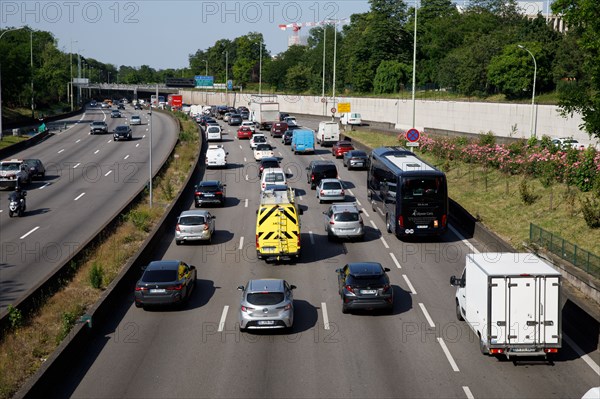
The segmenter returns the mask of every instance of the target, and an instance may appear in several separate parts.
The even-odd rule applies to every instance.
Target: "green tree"
[[[382,61],[377,69],[377,70],[373,85],[375,94],[388,93],[394,93],[399,91],[408,80],[412,70],[410,66],[396,61]]]
[[[293,92],[300,93],[306,91],[310,85],[311,79],[311,71],[309,67],[301,64],[293,66],[287,70],[286,77],[286,88]]]
[[[582,126],[590,135],[600,139],[600,17],[600,3],[596,0],[556,0],[552,5],[552,9],[555,14],[563,15],[569,30],[577,31],[580,36],[577,41],[583,53],[583,66],[586,76],[581,82],[575,85],[584,92],[579,93],[578,90],[561,90],[560,95],[560,106],[565,116],[573,112],[580,112],[584,121]]]

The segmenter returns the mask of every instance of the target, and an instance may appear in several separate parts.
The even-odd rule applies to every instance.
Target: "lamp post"
[[[413,56],[413,60],[412,83],[412,128],[415,129],[415,102],[416,80],[416,59],[417,37],[417,1],[415,1],[414,14],[414,27]],[[414,147],[410,149],[414,151]]]
[[[1,141],[3,137],[2,116],[2,99],[1,92],[2,94],[1,83],[1,58],[0,60],[0,139]],[[19,30],[25,28],[23,27],[18,27],[16,28],[8,29],[1,33],[0,35],[0,39],[7,33],[11,31]]]
[[[259,58],[259,95],[263,94],[262,93],[262,51],[263,43],[261,39],[260,43],[260,47],[259,52],[260,53]]]
[[[204,60],[205,64],[205,76],[208,76],[208,60]]]
[[[225,79],[226,97],[226,101],[227,103],[228,91],[228,52],[229,51],[225,50],[226,62],[225,75]]]
[[[534,62],[534,73],[532,91],[531,115],[530,129],[530,133],[531,137],[536,137],[536,124],[534,123],[535,115],[535,91],[536,83],[537,67],[537,63],[535,58],[532,52],[522,45],[518,45],[519,48],[524,50],[528,52],[531,56]]]
[[[73,51],[73,42],[77,43],[77,41],[75,41],[71,40],[70,62],[70,95],[71,111],[75,110],[74,109],[73,96],[73,63],[72,59]]]
[[[325,69],[326,59],[326,31],[327,27],[326,23],[323,27],[323,62],[322,83],[322,97],[320,98],[324,99],[325,97],[325,73],[326,67]],[[323,102],[324,109],[323,110],[325,116],[326,114],[326,108],[327,106],[325,102]]]

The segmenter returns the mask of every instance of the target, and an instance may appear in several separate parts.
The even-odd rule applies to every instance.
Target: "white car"
[[[221,127],[217,125],[208,125],[206,128],[206,135],[207,141],[221,141],[222,139],[222,134]]]
[[[222,145],[209,145],[207,150],[206,157],[206,168],[215,167],[227,167],[227,158],[228,152],[225,151]]]
[[[345,191],[343,185],[341,181],[337,179],[327,179],[322,179],[316,188],[316,196],[319,201],[319,203],[323,203],[325,201],[345,201]]]
[[[556,138],[552,139],[552,143],[558,147],[561,148],[569,148],[569,147],[577,149],[584,149],[585,147],[584,145],[578,142],[578,140],[572,138],[565,137],[561,137],[563,138]]]
[[[289,116],[284,119],[284,122],[288,124],[288,126],[297,126],[297,122],[295,117],[291,116]]]
[[[244,120],[241,124],[240,126],[242,127],[246,126],[250,128],[250,129],[254,134],[256,126],[254,122],[250,121]]]
[[[142,124],[141,119],[142,118],[138,115],[132,115],[130,118],[130,125],[140,125]]]
[[[263,172],[261,179],[261,192],[267,188],[267,185],[282,185],[287,186],[287,178],[285,173],[282,168],[266,168]]]
[[[266,136],[263,134],[253,134],[251,139],[250,140],[250,146],[253,150],[258,144],[266,144],[267,142]]]
[[[254,158],[257,162],[258,161],[262,160],[263,158],[272,157],[274,156],[273,148],[270,144],[266,143],[262,143],[257,145],[254,149]]]

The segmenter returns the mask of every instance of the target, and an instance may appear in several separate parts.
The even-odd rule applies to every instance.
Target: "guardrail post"
[[[573,263],[576,267],[577,265],[577,245],[574,245]]]

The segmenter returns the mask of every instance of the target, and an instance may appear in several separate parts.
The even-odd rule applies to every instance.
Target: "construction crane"
[[[321,21],[313,22],[292,23],[286,24],[278,24],[279,28],[282,30],[292,29],[292,35],[288,41],[288,46],[295,45],[301,45],[300,34],[300,30],[304,27],[312,27],[325,25],[332,24],[341,24],[349,21],[348,17],[343,19],[329,19]]]

